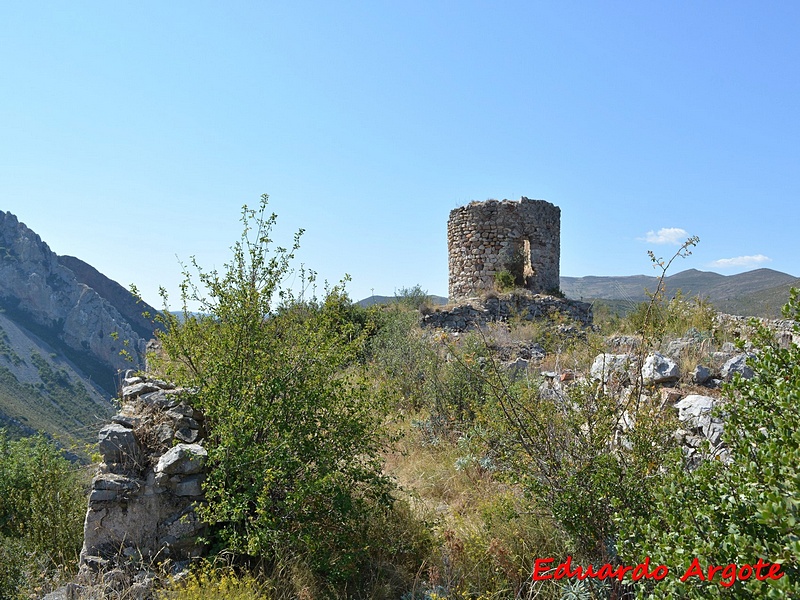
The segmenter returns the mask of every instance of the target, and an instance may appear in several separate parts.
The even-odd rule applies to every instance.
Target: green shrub
[[[218,567],[206,561],[198,565],[187,578],[158,593],[159,600],[269,600],[273,597],[269,584],[246,572],[238,572],[230,567]]]
[[[390,405],[397,410],[419,410],[425,403],[425,382],[430,363],[436,361],[436,356],[429,343],[415,326],[419,319],[418,313],[401,305],[393,304],[370,308],[370,319],[374,326],[374,332],[367,343],[367,359],[371,368],[371,376],[384,394],[391,398]]]
[[[0,428],[0,598],[14,597],[18,593],[43,585],[58,574],[75,570],[83,537],[83,518],[87,507],[79,471],[52,443],[41,436],[11,442]]]
[[[517,279],[513,273],[507,269],[502,269],[495,274],[495,284],[498,290],[501,292],[511,291],[517,287]]]
[[[418,284],[410,288],[401,288],[395,292],[395,298],[396,302],[410,308],[425,311],[430,309],[431,302],[431,298],[427,291]]]
[[[649,555],[652,563],[668,565],[672,575],[652,589],[640,589],[640,597],[737,598],[784,598],[800,596],[800,539],[797,534],[800,517],[800,348],[795,344],[783,349],[777,345],[773,333],[754,323],[758,330],[755,342],[757,352],[750,364],[756,375],[751,380],[735,379],[725,390],[728,401],[724,406],[725,424],[723,439],[730,453],[729,460],[705,461],[693,471],[686,470],[679,455],[675,455],[673,466],[660,480],[653,490],[654,502],[650,514],[633,519],[621,512],[617,517],[623,554],[631,565]],[[721,587],[719,575],[712,584],[693,577],[684,582],[678,580],[696,556],[705,569],[708,565],[755,564],[758,559],[781,564],[786,576],[776,581],[738,580],[730,587]],[[794,331],[800,334],[800,301],[796,288],[783,312],[795,322]]]
[[[210,469],[204,487],[207,502],[199,512],[212,526],[214,547],[276,565],[304,563],[317,579],[340,591],[359,578],[370,561],[369,516],[391,507],[393,484],[382,472],[380,453],[386,442],[379,411],[365,379],[362,354],[369,332],[362,319],[364,311],[356,311],[340,286],[327,290],[323,299],[306,298],[280,286],[287,276],[300,233],[292,249],[270,249],[269,235],[277,217],[265,217],[266,195],[259,212],[243,209],[244,230],[223,273],[204,271],[195,264],[197,275],[185,273],[182,320],[165,315],[168,327],[160,336],[169,360],[163,365],[167,375],[181,384],[198,388],[194,403],[205,414]],[[200,312],[191,313],[187,306],[196,301]]]

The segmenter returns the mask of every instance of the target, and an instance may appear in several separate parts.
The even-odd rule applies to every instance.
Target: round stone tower
[[[517,285],[539,294],[559,290],[560,246],[560,209],[549,202],[522,197],[519,201],[493,200],[474,202],[451,211],[448,222],[449,278],[449,295],[451,301],[472,296],[495,289],[495,277],[498,272],[505,270],[512,274]]]

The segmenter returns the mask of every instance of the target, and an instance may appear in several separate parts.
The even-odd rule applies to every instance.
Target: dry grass
[[[409,420],[404,437],[396,451],[386,456],[386,471],[395,477],[418,517],[430,523],[435,537],[435,547],[422,573],[426,589],[442,597],[507,598],[529,597],[533,592],[530,586],[530,576],[535,558],[557,555],[564,549],[564,538],[546,516],[535,513],[519,488],[501,481],[490,471],[473,462],[463,460],[465,451],[463,445],[444,440],[434,444],[428,443],[420,431],[411,426]],[[538,597],[549,598],[556,590],[540,590]]]

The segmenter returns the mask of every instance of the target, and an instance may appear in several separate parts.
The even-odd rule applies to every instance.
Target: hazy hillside
[[[80,440],[94,440],[94,434],[98,426],[109,418],[113,412],[108,393],[98,386],[61,353],[41,339],[0,313],[0,426],[6,427],[12,435],[28,435],[41,431],[65,442]]]
[[[373,295],[355,303],[363,307],[367,307],[376,304],[390,304],[398,301],[398,296],[389,296]],[[434,295],[429,295],[428,298],[433,305],[443,305],[448,303],[448,298]]]
[[[788,297],[788,291],[791,287],[800,285],[800,279],[788,274],[768,269],[759,269],[730,276],[690,269],[665,278],[666,293],[671,296],[681,290],[684,295],[690,297],[698,296],[709,299],[718,309],[735,314],[758,316],[778,316]],[[626,307],[632,308],[636,303],[648,300],[646,290],[653,291],[657,284],[657,278],[653,276],[638,275],[621,277],[561,277],[561,290],[570,298],[588,300],[602,299],[616,310],[624,312]]]

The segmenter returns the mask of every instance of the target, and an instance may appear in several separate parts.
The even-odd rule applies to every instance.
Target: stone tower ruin
[[[549,202],[522,197],[519,201],[501,200],[488,200],[484,202],[474,202],[451,211],[448,222],[449,282],[449,296],[451,301],[478,295],[483,292],[495,289],[495,275],[505,269],[512,274],[517,285],[536,293],[552,292],[559,289],[560,247],[560,209]]]

